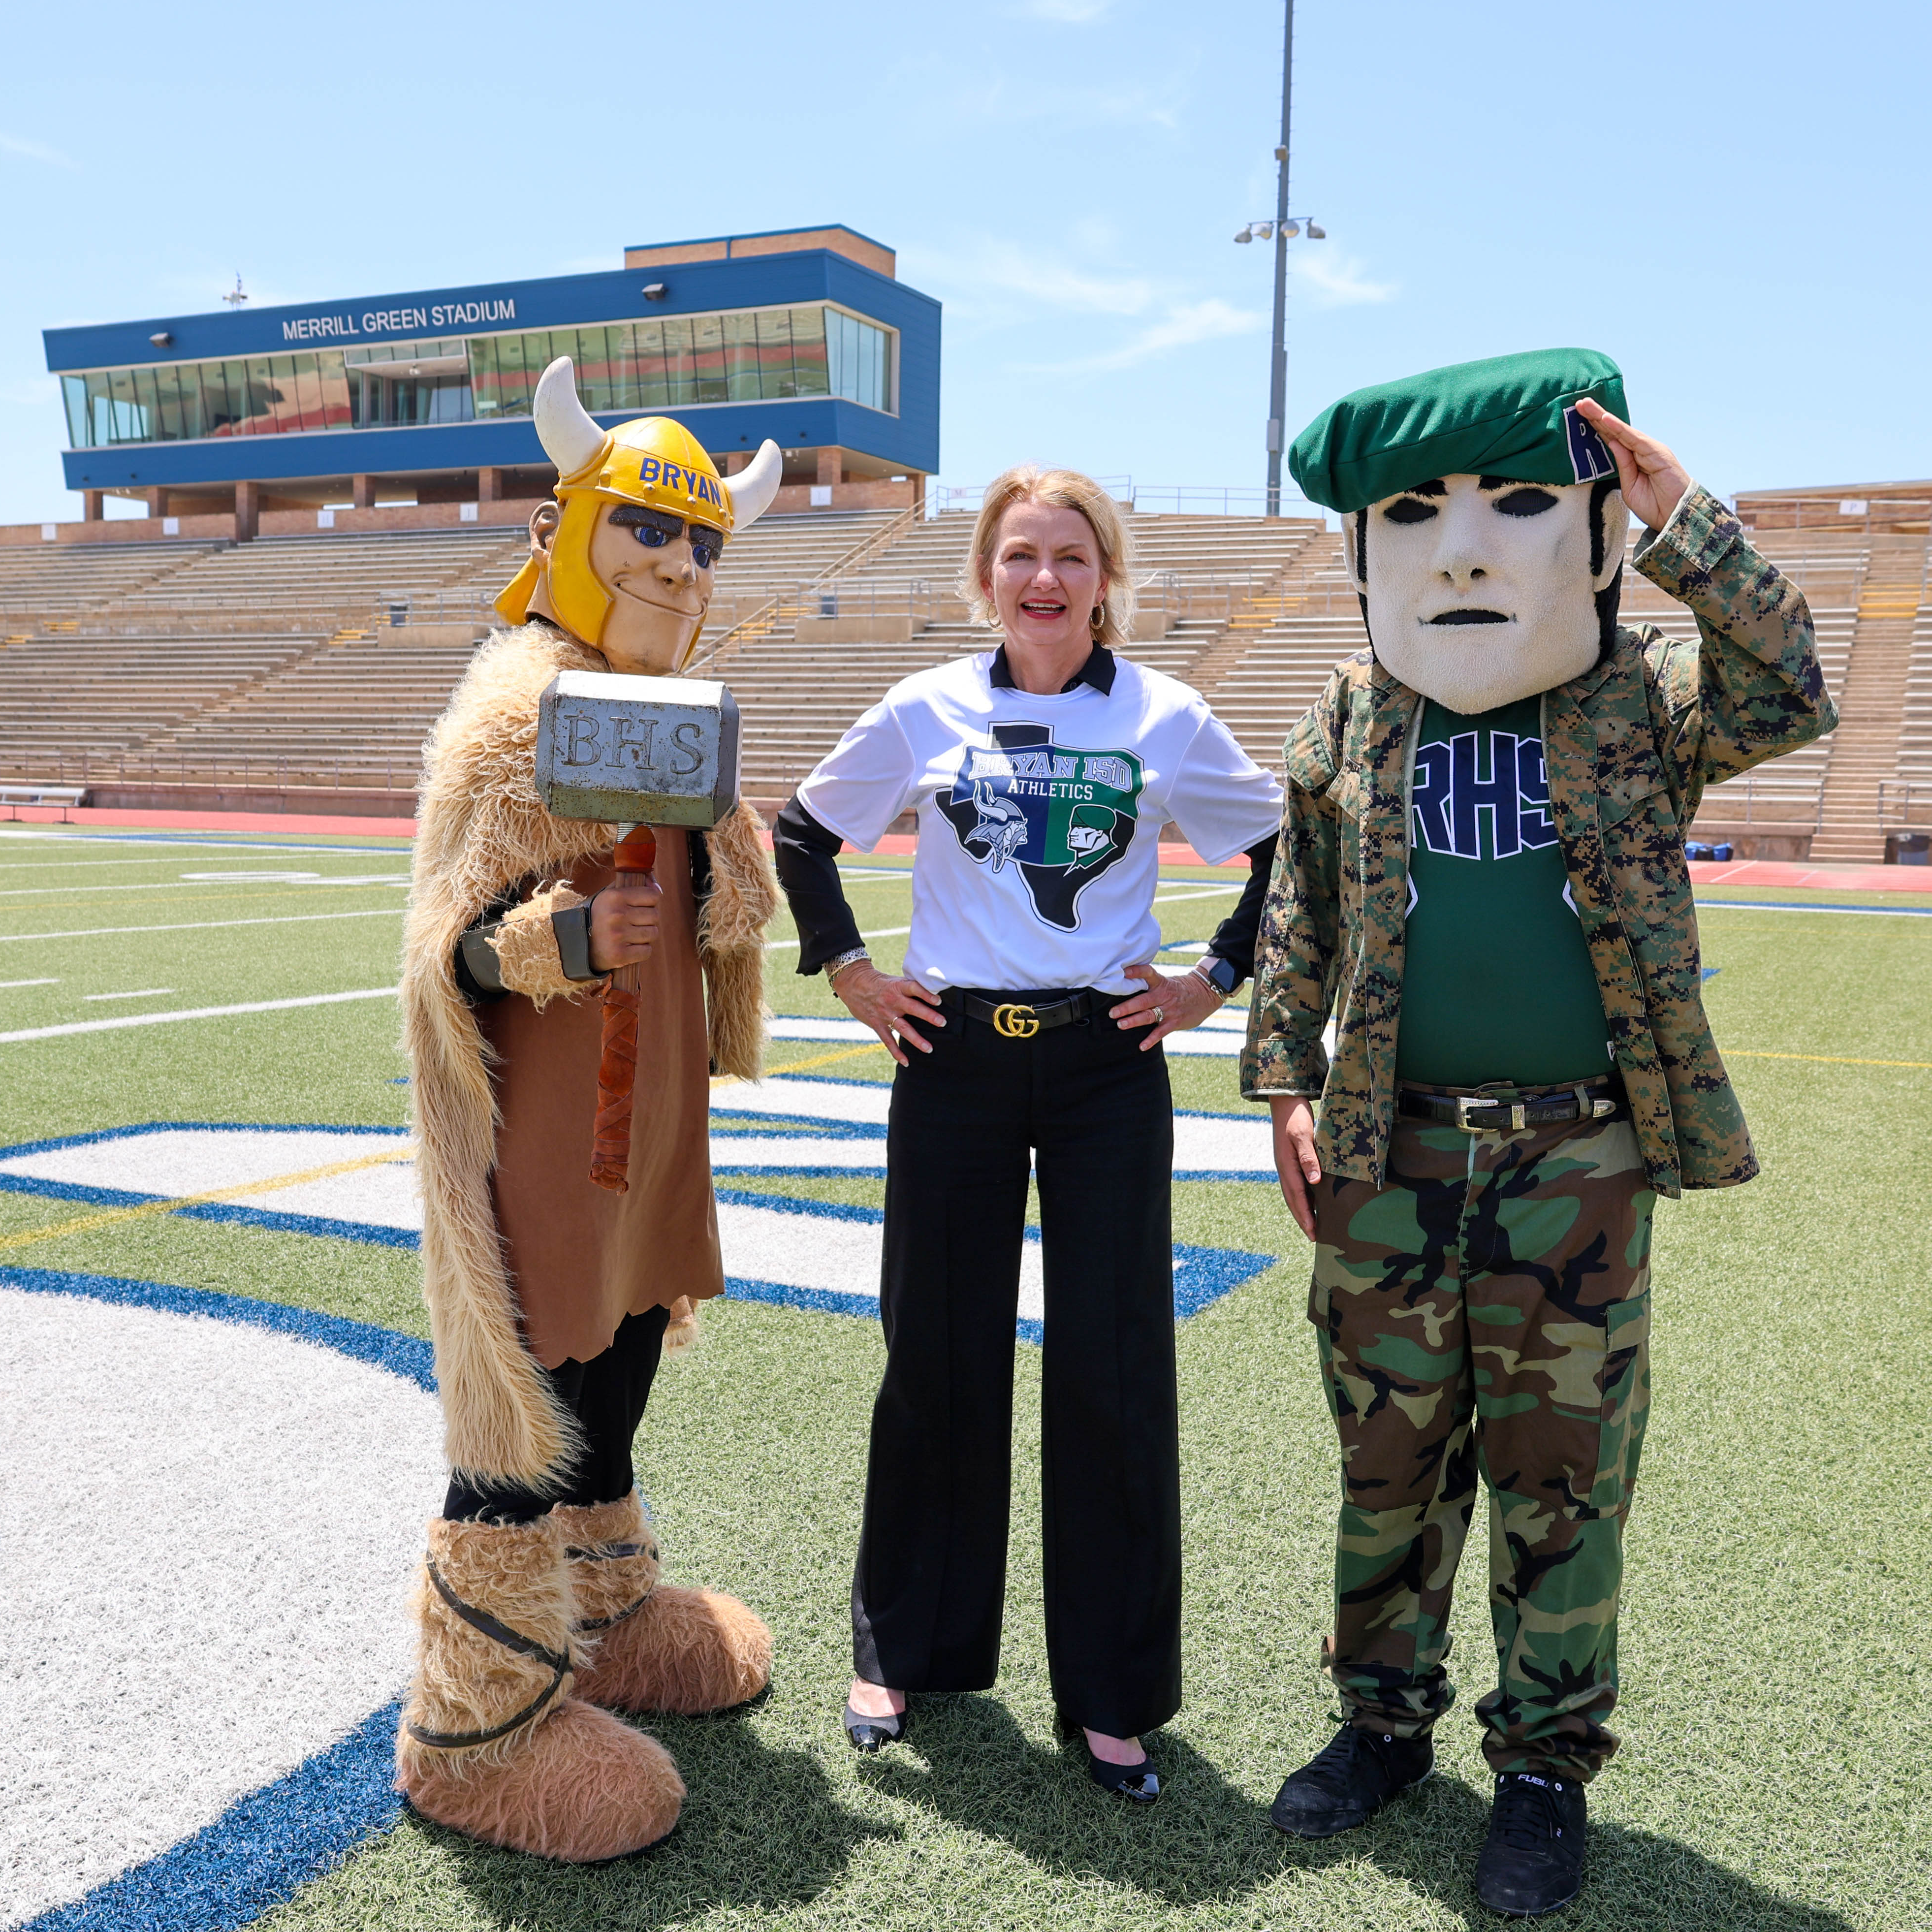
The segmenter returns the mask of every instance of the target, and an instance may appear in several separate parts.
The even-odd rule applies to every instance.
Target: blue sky
[[[79,514],[59,476],[62,416],[38,334],[44,326],[213,308],[238,271],[260,302],[322,298],[619,266],[624,244],[840,220],[898,248],[902,276],[946,304],[942,476],[972,484],[1025,458],[1161,484],[1258,486],[1264,465],[1270,249],[1230,238],[1273,208],[1282,14],[1278,0],[950,0],[592,8],[130,5],[110,0],[78,16],[43,7],[12,16],[0,140],[0,523]],[[1717,490],[1932,476],[1932,409],[1922,371],[1931,283],[1924,180],[1932,10],[1922,4],[1627,0],[1614,9],[1508,0],[1304,0],[1298,8],[1294,212],[1315,214],[1330,238],[1291,244],[1290,430],[1350,388],[1463,358],[1570,342],[1604,349],[1624,365],[1633,412]]]

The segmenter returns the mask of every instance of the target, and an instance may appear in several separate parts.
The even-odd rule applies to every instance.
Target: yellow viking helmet
[[[748,468],[727,481],[698,440],[680,423],[666,417],[637,418],[607,431],[596,422],[577,396],[571,358],[560,356],[547,367],[534,392],[532,414],[539,440],[560,472],[556,495],[562,507],[561,520],[548,552],[549,593],[558,614],[575,635],[594,645],[599,641],[612,599],[590,564],[590,539],[604,502],[634,503],[718,530],[727,540],[768,508],[781,481],[782,456],[776,444],[766,440]],[[523,622],[542,568],[533,556],[496,602],[498,610],[514,624]]]

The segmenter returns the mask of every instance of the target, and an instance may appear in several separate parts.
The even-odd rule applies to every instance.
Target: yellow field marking
[[[789,1072],[817,1068],[856,1057],[868,1052],[885,1050],[882,1043],[875,1040],[862,1046],[774,1066],[767,1070],[773,1073]],[[737,1076],[728,1076],[715,1077],[710,1084],[713,1089],[737,1083]]]
[[[1834,1056],[1825,1056],[1756,1050],[1723,1049],[1724,1058],[1761,1058],[1817,1064],[1846,1064],[1900,1068],[1932,1071],[1932,1062],[1925,1062]]]
[[[413,1150],[404,1146],[386,1152],[188,1196],[167,1198],[126,1208],[105,1210],[46,1226],[0,1237],[0,1250],[11,1250],[124,1222],[173,1212],[186,1207],[226,1201],[256,1193],[279,1190],[410,1158]]]

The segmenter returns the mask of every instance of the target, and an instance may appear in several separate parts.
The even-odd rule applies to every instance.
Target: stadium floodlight
[[[241,273],[238,269],[234,290],[224,295],[220,298],[232,309],[237,309],[248,301],[249,298],[243,286]]]
[[[1232,238],[1238,244],[1273,238],[1285,241],[1305,233],[1308,239],[1318,240],[1327,238],[1327,231],[1310,217],[1290,217],[1285,218],[1272,218],[1252,221]]]

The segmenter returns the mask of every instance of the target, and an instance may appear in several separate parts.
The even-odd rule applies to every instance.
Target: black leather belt
[[[1108,995],[1089,988],[1037,1004],[1018,998],[987,998],[954,987],[943,990],[940,1002],[943,1010],[987,1023],[1006,1039],[1028,1040],[1043,1031],[1084,1019],[1104,1010],[1120,995]]]
[[[1598,1078],[1562,1088],[1525,1094],[1509,1100],[1484,1094],[1449,1095],[1406,1088],[1398,1095],[1398,1112],[1405,1116],[1454,1126],[1467,1132],[1520,1131],[1527,1127],[1612,1118],[1625,1106],[1624,1094],[1620,1078]]]

